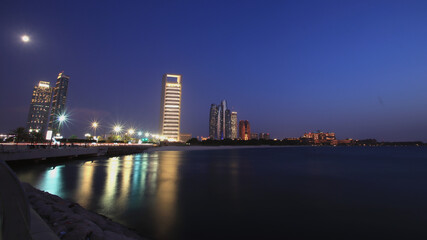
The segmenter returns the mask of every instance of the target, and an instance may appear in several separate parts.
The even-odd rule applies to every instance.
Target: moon
[[[23,35],[21,38],[22,41],[25,42],[29,42],[30,40],[29,36],[27,35]]]

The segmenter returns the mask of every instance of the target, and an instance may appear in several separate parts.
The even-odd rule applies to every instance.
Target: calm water
[[[288,147],[284,148],[240,149],[199,151],[178,151],[147,153],[108,158],[94,158],[89,161],[75,160],[59,164],[33,164],[13,167],[21,180],[31,183],[38,188],[77,202],[86,208],[105,215],[138,231],[143,236],[153,239],[310,239],[324,237],[346,239],[404,239],[427,237],[427,147]]]

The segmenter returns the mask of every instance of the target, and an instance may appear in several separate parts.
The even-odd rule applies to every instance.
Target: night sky
[[[71,121],[65,128],[65,136],[75,134],[81,137],[88,132],[91,120],[96,119],[102,124],[98,132],[109,131],[115,122],[153,132],[158,131],[162,74],[167,73],[183,74],[183,88],[181,132],[207,137],[210,104],[226,99],[230,107],[237,112],[239,120],[249,120],[253,132],[270,132],[273,138],[298,137],[308,131],[334,131],[339,139],[350,138],[360,139],[371,138],[388,141],[411,140],[427,141],[427,1],[229,1],[33,1],[5,0],[0,5],[0,134],[20,126],[25,126],[33,87],[40,81],[50,81],[53,86],[60,70],[70,76],[67,106]],[[32,41],[24,44],[19,38],[27,33]]]

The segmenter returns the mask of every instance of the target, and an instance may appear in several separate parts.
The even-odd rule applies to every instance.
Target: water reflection
[[[177,187],[178,183],[178,168],[182,160],[182,156],[183,152],[177,151],[172,151],[170,152],[161,152],[160,155],[161,163],[158,169],[158,186],[157,190],[156,199],[155,215],[157,224],[156,225],[158,234],[160,238],[166,238],[170,233],[172,227],[175,223],[176,215]]]
[[[63,182],[62,175],[62,170],[64,166],[57,166],[51,168],[45,172],[40,182],[39,187],[41,189],[55,195],[62,195],[62,186]]]
[[[113,157],[108,159],[107,167],[106,172],[107,175],[105,179],[104,192],[101,198],[101,205],[104,211],[109,213],[112,209],[117,189],[117,178],[119,167],[119,157]]]
[[[80,168],[78,182],[75,197],[82,206],[87,208],[89,206],[92,195],[93,189],[92,184],[93,186],[93,182],[95,167],[93,163],[94,162],[85,162]]]

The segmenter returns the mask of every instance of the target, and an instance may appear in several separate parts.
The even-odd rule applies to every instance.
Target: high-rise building
[[[209,119],[209,138],[212,139],[217,139],[218,137],[218,106],[215,104],[211,104]]]
[[[270,138],[270,134],[268,133],[259,133],[259,139],[269,140]]]
[[[224,122],[225,128],[225,137],[223,138],[227,139],[231,139],[231,112],[228,108],[225,112],[225,124]]]
[[[30,132],[34,132],[41,133],[45,136],[48,122],[50,106],[51,102],[52,89],[49,82],[40,81],[38,85],[34,87],[33,93],[28,116],[27,125],[27,130]]]
[[[222,100],[220,105],[219,106],[219,126],[218,124],[219,130],[219,139],[225,139],[226,127],[226,113],[227,107],[226,100]]]
[[[239,138],[243,140],[250,140],[251,137],[250,124],[248,120],[241,120],[239,123]]]
[[[259,138],[259,137],[258,133],[251,133],[250,137],[251,135],[250,139],[258,140]]]
[[[222,100],[220,104],[220,105],[211,104],[209,120],[209,138],[212,139],[217,139],[222,140],[228,138],[232,138],[232,127],[231,118],[232,114],[230,110],[228,108],[227,110],[227,105],[226,100]]]
[[[52,130],[54,134],[58,132],[59,131],[59,127],[58,116],[65,113],[65,109],[66,101],[67,96],[68,84],[70,77],[65,75],[62,71],[58,76],[57,79],[56,84],[53,90],[52,104],[49,123],[49,130]]]
[[[174,74],[164,74],[162,81],[161,111],[160,122],[160,131],[162,136],[170,140],[175,141],[179,141],[180,131],[180,115],[181,111],[182,81],[182,76]]]
[[[232,112],[231,115],[231,139],[237,139],[238,126],[236,125],[238,125],[237,116],[237,112]]]

